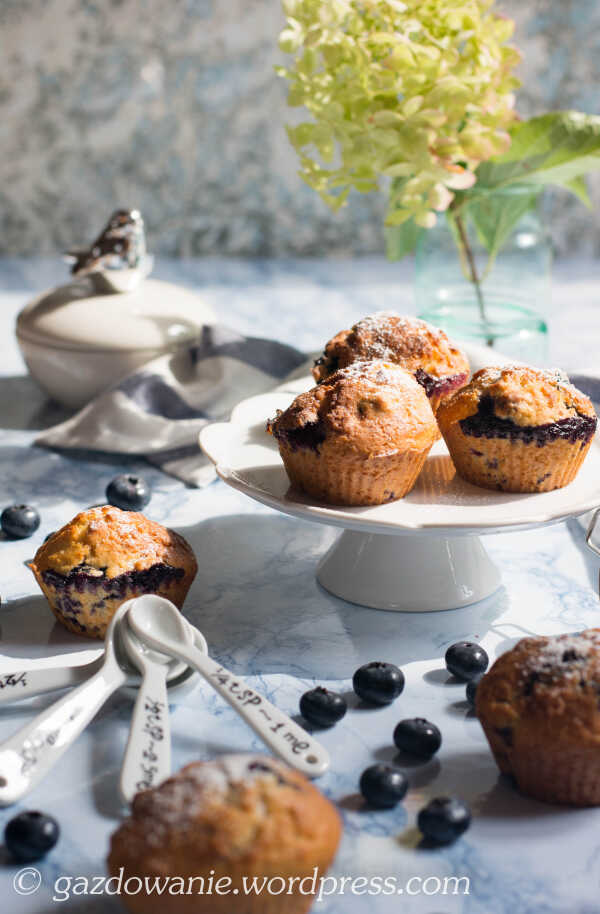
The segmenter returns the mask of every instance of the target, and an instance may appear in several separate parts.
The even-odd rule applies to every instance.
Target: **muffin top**
[[[288,408],[268,424],[277,441],[293,450],[307,448],[322,453],[334,447],[337,457],[345,452],[376,457],[390,456],[398,451],[421,450],[432,445],[438,436],[437,425],[426,394],[410,372],[395,364],[380,360],[354,362],[351,366],[338,370],[319,385],[298,396]]]
[[[265,865],[297,859],[304,853],[320,855],[322,849],[335,850],[341,831],[340,819],[333,805],[301,774],[272,758],[257,754],[223,755],[213,761],[192,763],[158,786],[137,794],[132,804],[131,815],[112,836],[109,864],[119,867],[125,858],[142,863],[147,871],[167,871],[173,867],[192,868],[203,858],[208,858],[212,865],[223,859],[240,861],[257,857]]]
[[[576,633],[545,637],[525,638],[497,660],[477,686],[476,707],[478,717],[496,732],[509,750],[538,742],[541,750],[545,740],[551,739],[553,743],[593,742],[600,749],[600,627]]]
[[[125,572],[145,570],[156,564],[162,563],[178,567],[196,567],[196,561],[190,546],[179,534],[147,518],[141,513],[121,510],[108,504],[81,512],[74,519],[57,531],[39,548],[31,565],[32,569],[39,574],[49,570],[66,576],[75,568],[84,569],[90,573],[101,572],[111,579]]]
[[[486,367],[475,373],[469,384],[449,397],[439,408],[437,417],[442,426],[457,422],[477,413],[483,405],[490,414],[501,420],[506,420],[523,427],[541,426],[579,417],[596,418],[591,401],[569,382],[568,376],[558,369],[544,370],[523,366]]]
[[[358,360],[383,359],[400,365],[414,373],[418,371],[436,378],[451,375],[468,375],[470,369],[465,355],[453,345],[444,332],[419,319],[401,316],[391,311],[381,311],[362,319],[349,330],[341,331],[326,344],[323,356],[315,364],[313,375],[317,381],[321,381],[340,368],[347,366]]]

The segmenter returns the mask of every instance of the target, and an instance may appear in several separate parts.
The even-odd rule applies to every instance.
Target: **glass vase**
[[[415,292],[418,316],[443,328],[450,336],[487,345],[508,356],[528,362],[543,364],[547,355],[547,347],[551,260],[551,245],[541,221],[538,206],[534,205],[523,214],[504,240],[497,252],[491,255],[482,242],[482,237],[466,207],[458,220],[451,214],[439,217],[436,226],[422,233],[416,252]],[[514,195],[532,193],[514,188],[503,193],[513,195],[508,205],[520,205]]]

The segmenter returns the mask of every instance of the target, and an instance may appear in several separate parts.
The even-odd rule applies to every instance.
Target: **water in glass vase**
[[[441,327],[452,337],[488,345],[497,351],[523,361],[543,364],[546,358],[548,329],[546,319],[549,309],[551,249],[536,209],[528,209],[507,235],[495,256],[491,256],[482,242],[483,237],[466,211],[458,221],[451,216],[439,218],[435,227],[423,233],[416,251],[415,293],[418,315],[433,324]],[[513,189],[512,194],[525,192]]]

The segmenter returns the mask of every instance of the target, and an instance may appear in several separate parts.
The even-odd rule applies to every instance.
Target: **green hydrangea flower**
[[[280,48],[295,57],[292,66],[276,68],[289,82],[288,104],[307,108],[314,120],[286,128],[290,139],[300,156],[302,178],[334,209],[345,203],[350,187],[364,193],[377,189],[382,176],[394,177],[386,222],[397,226],[413,216],[419,226],[429,227],[436,223],[436,213],[447,209],[456,191],[473,186],[479,163],[505,151],[510,143],[508,128],[515,119],[513,91],[519,84],[511,72],[521,57],[508,43],[514,24],[490,10],[494,0],[298,0],[282,0],[288,22],[280,37]]]

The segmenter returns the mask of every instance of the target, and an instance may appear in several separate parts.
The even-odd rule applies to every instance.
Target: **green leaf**
[[[470,218],[481,242],[492,258],[498,253],[524,214],[535,206],[542,188],[533,185],[530,192],[511,193],[508,191],[470,196],[463,210]]]
[[[566,182],[561,186],[575,195],[583,202],[586,207],[591,208],[592,204],[589,194],[585,176],[582,175],[574,178]]]
[[[408,254],[413,252],[421,235],[427,230],[416,224],[413,217],[405,219],[400,225],[387,224],[385,229],[386,253],[389,260],[394,261],[399,260]]]
[[[581,183],[573,183],[583,175],[600,167],[600,116],[571,111],[567,112],[553,112],[518,123],[511,128],[511,145],[505,154],[480,164],[477,170],[477,183],[479,188],[494,189],[518,183],[546,185],[553,184],[564,186],[581,196]]]

